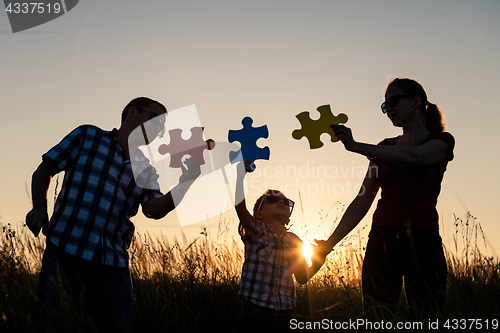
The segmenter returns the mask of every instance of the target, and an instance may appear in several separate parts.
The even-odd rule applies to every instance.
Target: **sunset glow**
[[[313,253],[312,252],[312,247],[310,243],[307,242],[303,244],[302,252],[307,262],[309,267],[313,266],[312,265],[312,261],[311,258]]]

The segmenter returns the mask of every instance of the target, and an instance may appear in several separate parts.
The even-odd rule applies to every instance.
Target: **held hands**
[[[48,224],[48,217],[47,208],[43,207],[37,207],[39,208],[34,208],[27,214],[26,219],[26,224],[35,236],[36,237],[38,236],[41,229],[43,228],[43,232],[45,235],[45,230]]]
[[[333,129],[333,130],[338,139],[343,143],[347,151],[354,151],[355,147],[357,143],[353,138],[351,129],[343,125],[335,125],[333,124],[329,126]]]
[[[314,242],[317,244],[313,249],[312,258],[318,263],[324,264],[323,263],[325,262],[327,255],[331,252],[333,248],[328,242],[329,241],[321,240],[316,240],[315,238]]]
[[[326,241],[321,241],[315,240],[317,244],[309,244],[311,248],[310,257],[309,259],[307,253],[301,253],[301,258],[299,266],[300,268],[295,271],[294,272],[296,279],[300,284],[304,284],[318,272],[325,262],[327,256],[330,252],[332,248],[326,245]],[[307,265],[309,260],[310,260],[311,266]],[[302,246],[299,251],[302,252]]]
[[[187,167],[187,168],[183,165],[181,165],[182,174],[179,179],[179,183],[182,183],[196,180],[200,175],[201,173],[201,169],[200,165],[196,159],[191,157],[185,160],[184,163]]]

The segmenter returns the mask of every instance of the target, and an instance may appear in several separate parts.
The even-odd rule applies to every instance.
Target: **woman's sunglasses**
[[[265,195],[263,199],[262,199],[258,208],[257,211],[260,211],[261,206],[264,201],[265,200],[270,203],[273,204],[278,203],[281,199],[284,203],[284,204],[290,207],[290,214],[292,213],[294,205],[294,201],[291,200],[282,196],[270,195]]]
[[[411,96],[410,95],[402,94],[398,94],[400,95],[395,95],[388,99],[388,100],[381,104],[381,108],[384,115],[387,111],[387,108],[390,107],[392,108],[397,106],[400,100],[404,98],[411,98]]]

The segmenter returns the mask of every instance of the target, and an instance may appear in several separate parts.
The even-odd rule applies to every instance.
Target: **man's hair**
[[[146,97],[137,97],[129,102],[122,111],[121,122],[122,123],[124,122],[126,118],[128,113],[128,109],[133,106],[139,109],[141,109],[145,108],[151,104],[156,104],[159,106],[167,113],[167,110],[165,106],[159,102]]]

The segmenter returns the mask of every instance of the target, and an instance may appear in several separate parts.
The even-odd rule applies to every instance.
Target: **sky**
[[[453,248],[454,216],[464,219],[468,210],[481,225],[486,239],[485,254],[497,256],[500,249],[500,222],[496,206],[500,184],[496,169],[500,162],[498,129],[500,108],[498,101],[500,69],[500,1],[318,1],[259,1],[129,1],[84,0],[60,18],[22,32],[12,33],[6,12],[0,12],[0,97],[2,103],[0,129],[0,223],[22,224],[31,206],[29,195],[31,175],[41,161],[41,156],[73,129],[82,124],[92,124],[107,130],[119,127],[121,111],[130,100],[138,96],[146,96],[161,101],[170,111],[195,104],[206,137],[218,142],[227,142],[228,131],[240,129],[243,117],[251,116],[255,126],[267,125],[270,138],[258,140],[258,147],[270,147],[270,160],[258,160],[256,172],[248,175],[248,208],[269,187],[287,189],[286,194],[297,203],[291,218],[292,230],[305,239],[329,236],[335,218],[355,197],[368,165],[367,158],[346,151],[341,143],[330,143],[325,133],[321,138],[325,145],[318,149],[310,149],[306,138],[295,140],[290,133],[301,126],[295,115],[308,110],[313,118],[320,117],[315,108],[329,103],[334,114],[345,113],[356,141],[374,143],[401,133],[380,110],[386,85],[393,77],[410,77],[422,82],[430,102],[440,105],[446,119],[447,129],[456,138],[455,159],[448,165],[438,203],[441,233],[446,247]],[[148,220],[140,212],[133,220],[138,232],[176,236],[196,237],[204,227],[215,237],[221,233],[219,221],[230,225],[228,233],[236,237],[236,213],[231,209],[215,218],[181,228],[176,211],[159,220]],[[375,203],[358,226],[366,240]],[[49,207],[53,202],[55,178],[49,190]]]

